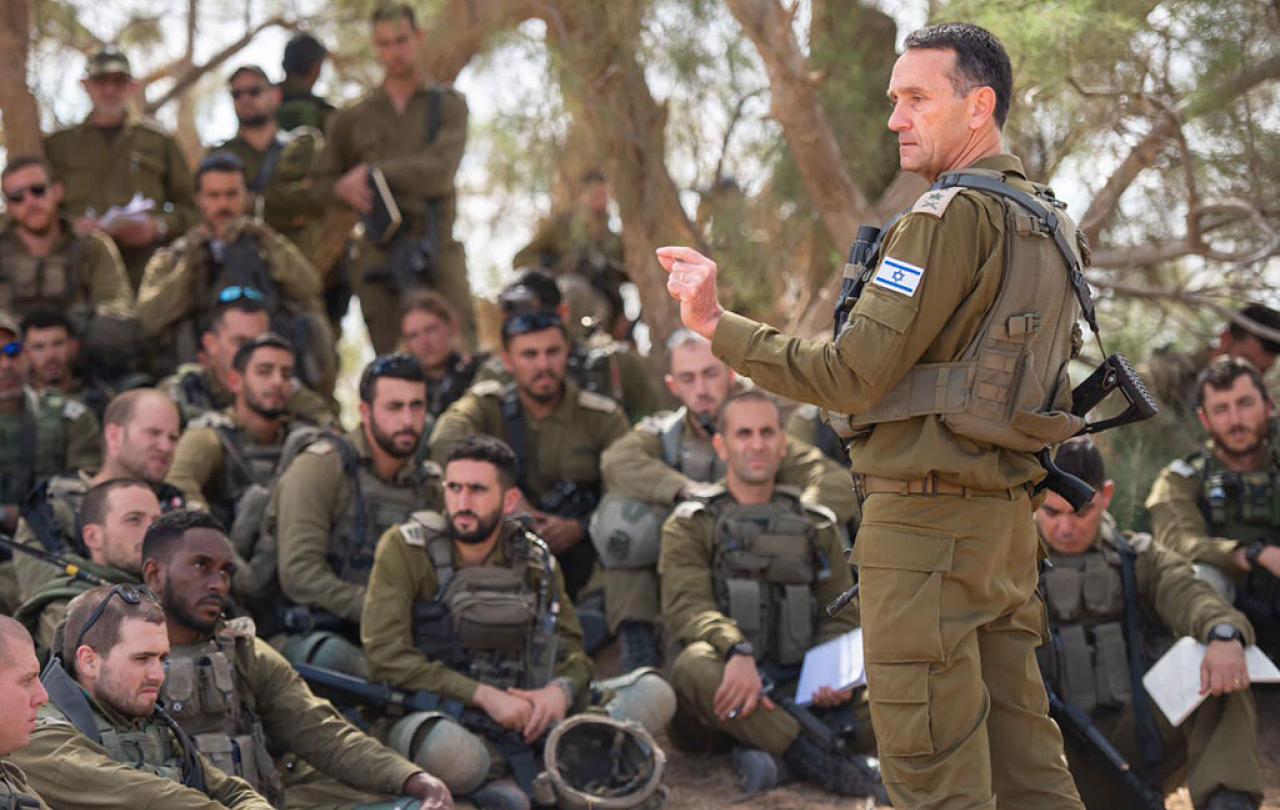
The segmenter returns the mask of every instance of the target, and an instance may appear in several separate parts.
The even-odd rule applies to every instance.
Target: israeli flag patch
[[[876,274],[872,279],[872,283],[893,291],[913,297],[924,275],[925,268],[891,257],[886,257],[882,262]]]

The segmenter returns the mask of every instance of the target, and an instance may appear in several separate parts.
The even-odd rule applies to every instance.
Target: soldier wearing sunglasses
[[[158,703],[170,650],[164,613],[155,595],[142,585],[100,586],[72,600],[58,657],[46,668],[41,680],[51,699],[40,709],[30,744],[13,755],[41,796],[58,808],[161,807],[172,810],[218,806],[248,810],[267,810],[272,806],[244,781],[227,775],[198,752],[192,740]]]

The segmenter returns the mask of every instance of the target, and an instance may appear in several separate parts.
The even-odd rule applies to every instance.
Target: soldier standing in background
[[[322,133],[326,131],[328,116],[336,109],[324,99],[314,94],[313,89],[322,69],[328,53],[324,45],[312,35],[306,32],[297,34],[290,39],[284,50],[282,65],[285,77],[278,86],[282,99],[275,117],[283,130],[288,131],[304,126],[314,128]]]

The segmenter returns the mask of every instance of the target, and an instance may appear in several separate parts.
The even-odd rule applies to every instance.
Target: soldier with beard
[[[147,532],[143,548],[143,573],[148,587],[161,597],[171,649],[163,696],[176,721],[192,736],[197,748],[221,768],[244,779],[282,808],[320,808],[389,807],[401,794],[421,800],[423,810],[444,810],[453,806],[446,786],[354,727],[325,700],[316,697],[280,654],[254,635],[253,623],[245,619],[223,620],[235,556],[217,519],[205,513],[183,510],[167,514]]]
[[[361,425],[341,437],[330,434],[302,451],[279,478],[268,515],[268,534],[278,538],[278,574],[284,597],[304,611],[290,610],[289,629],[298,637],[285,653],[306,657],[316,639],[336,640],[310,631],[332,631],[356,643],[366,584],[379,536],[418,509],[439,507],[439,466],[416,461],[426,419],[426,381],[421,365],[411,356],[399,353],[376,358],[364,371],[359,382]]]
[[[80,511],[79,520],[82,543],[87,552],[87,558],[77,554],[64,555],[64,559],[81,570],[113,584],[141,584],[142,541],[147,529],[161,514],[159,502],[151,488],[143,480],[123,478],[97,484],[86,493]],[[54,649],[55,629],[63,622],[69,601],[92,588],[85,580],[61,573],[43,585],[14,615],[29,628],[42,652]]]
[[[40,665],[35,654],[30,636],[20,624],[10,617],[0,616],[0,715],[8,720],[0,726],[0,757],[5,757],[26,746],[35,727],[39,708],[48,702],[48,696],[39,679]],[[19,767],[0,758],[0,807],[16,810],[49,810],[47,806],[26,783],[26,776]]]

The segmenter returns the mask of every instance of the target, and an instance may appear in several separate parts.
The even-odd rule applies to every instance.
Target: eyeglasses
[[[219,303],[227,304],[242,300],[248,300],[257,303],[262,303],[264,300],[264,294],[256,288],[236,285],[223,288],[218,295],[218,299]]]
[[[35,199],[42,199],[48,191],[48,185],[44,183],[37,183],[22,189],[15,190],[14,192],[5,194],[6,199],[11,203],[16,204],[20,204],[24,202],[28,193]]]
[[[520,314],[509,317],[503,322],[502,333],[504,339],[552,328],[564,328],[561,318],[554,312],[539,311]]]
[[[257,98],[265,92],[265,88],[261,86],[254,86],[254,87],[239,89],[232,89],[230,93],[234,101],[246,96],[253,98]]]
[[[20,356],[24,349],[24,344],[20,341],[12,341],[0,347],[0,355],[10,358],[14,358]]]
[[[95,609],[78,635],[76,642],[72,650],[78,650],[83,644],[86,635],[102,616],[112,598],[118,595],[126,604],[135,606],[140,604],[144,599],[150,601],[158,601],[156,596],[148,587],[141,585],[115,585]]]

